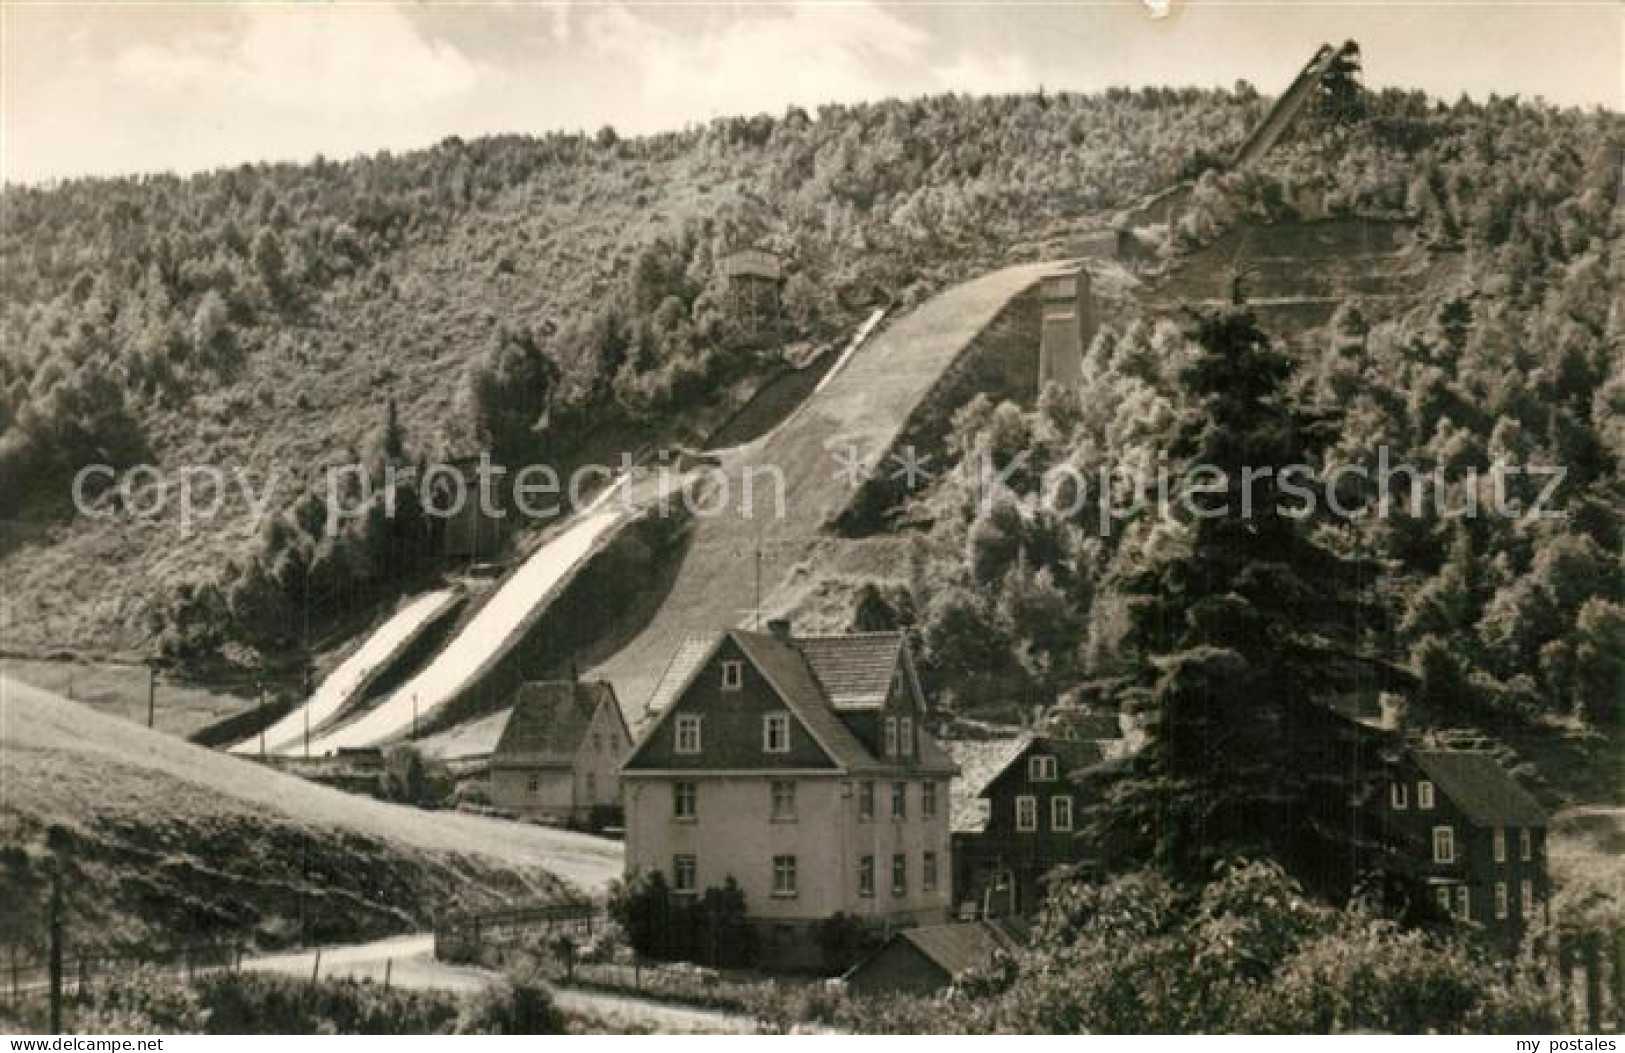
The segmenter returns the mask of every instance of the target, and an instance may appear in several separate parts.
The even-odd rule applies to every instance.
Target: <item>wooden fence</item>
[[[589,902],[569,902],[522,907],[492,911],[462,913],[437,917],[434,929],[435,958],[447,961],[471,961],[479,958],[481,950],[542,944],[566,935],[579,942],[603,926],[604,914],[602,907]]]
[[[156,951],[130,952],[100,952],[63,955],[62,995],[77,997],[94,989],[95,985],[126,977],[137,968],[192,980],[202,973],[239,969],[243,958],[243,946],[236,943],[207,943]],[[0,962],[4,972],[0,984],[0,1001],[14,1008],[33,1000],[49,998],[50,970],[46,959],[22,959],[14,955]]]
[[[1596,1034],[1618,1034],[1625,1030],[1625,928],[1610,933],[1600,932],[1564,933],[1556,937],[1552,958],[1555,962],[1554,984],[1570,1028],[1573,1032]]]

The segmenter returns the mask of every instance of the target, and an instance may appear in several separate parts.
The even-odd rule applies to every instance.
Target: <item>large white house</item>
[[[926,708],[906,642],[898,632],[794,637],[785,623],[773,623],[771,633],[729,631],[688,656],[678,682],[659,694],[670,700],[651,720],[622,769],[629,872],[660,871],[679,894],[697,895],[732,878],[744,890],[747,916],[768,959],[784,964],[810,964],[818,950],[809,928],[839,912],[879,929],[945,921],[952,903],[948,788],[957,768],[924,728]]]

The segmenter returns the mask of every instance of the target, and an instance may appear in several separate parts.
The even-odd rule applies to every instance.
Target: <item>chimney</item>
[[[791,640],[791,622],[789,618],[770,618],[766,623],[767,627],[772,636],[780,640],[787,641]]]

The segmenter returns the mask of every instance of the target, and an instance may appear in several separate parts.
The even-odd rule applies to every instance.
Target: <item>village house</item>
[[[632,742],[611,684],[599,682],[548,681],[523,683],[516,693],[510,714],[490,760],[491,803],[524,818],[591,829],[617,825],[620,820],[619,768]]]
[[[1070,777],[1106,759],[1111,749],[1107,741],[1036,734],[1005,742],[1004,755],[985,771],[979,786],[965,787],[975,805],[956,809],[953,836],[956,893],[962,917],[999,917],[1034,913],[1043,896],[1046,876],[1063,867],[1090,874],[1099,862],[1086,833],[1085,808],[1092,803],[1084,787]]]
[[[1438,907],[1460,920],[1475,923],[1496,939],[1517,943],[1550,894],[1546,868],[1546,814],[1539,804],[1511,777],[1488,751],[1412,748],[1395,768],[1380,806],[1391,842],[1420,863]]]
[[[896,933],[878,949],[846,973],[843,979],[848,989],[858,995],[899,994],[927,995],[940,990],[966,974],[987,968],[999,954],[1013,954],[1020,945],[1020,934],[1010,929],[1003,922],[975,921],[911,928]]]
[[[731,630],[685,653],[655,697],[668,700],[656,711],[621,772],[625,794],[628,873],[660,871],[677,894],[696,896],[733,878],[744,892],[746,913],[765,961],[785,967],[817,966],[820,957],[815,928],[839,912],[876,931],[947,921],[952,901],[948,811],[954,765],[925,729],[927,710],[906,641],[898,632],[795,637],[786,622],[773,622],[768,633]]]

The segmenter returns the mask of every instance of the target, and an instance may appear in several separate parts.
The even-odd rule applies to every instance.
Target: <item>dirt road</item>
[[[485,989],[501,978],[497,973],[485,969],[439,962],[433,958],[433,935],[419,934],[321,950],[319,976],[367,979],[382,983],[387,976],[392,986],[470,993]],[[555,988],[555,1002],[566,1011],[596,1018],[602,1025],[652,1030],[664,1034],[695,1033],[753,1034],[756,1023],[744,1015],[680,1006],[625,995],[570,988]],[[243,969],[310,977],[317,968],[317,951],[307,951],[245,959]]]

